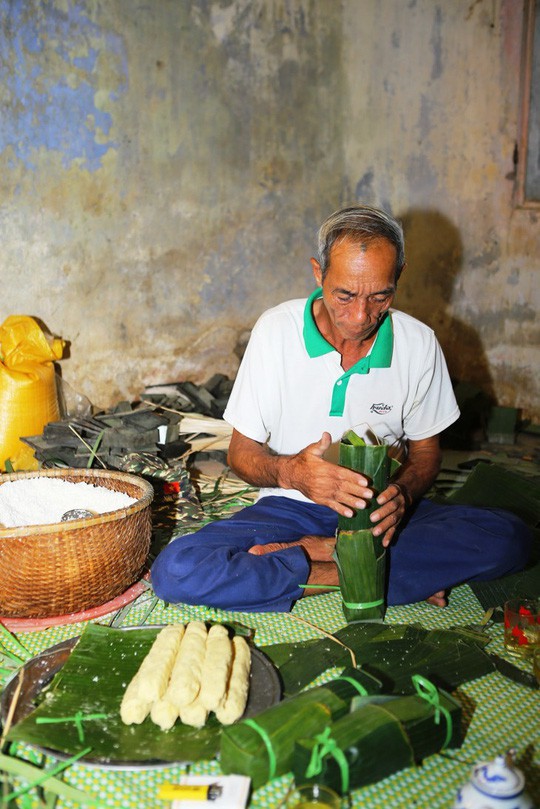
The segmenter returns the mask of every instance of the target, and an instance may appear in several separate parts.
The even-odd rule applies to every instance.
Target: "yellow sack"
[[[21,442],[19,438],[41,434],[47,423],[60,417],[53,361],[61,359],[65,341],[45,334],[33,317],[22,315],[13,315],[8,317],[0,328],[0,470],[4,472],[7,459],[15,470],[35,470],[38,465],[31,448]]]

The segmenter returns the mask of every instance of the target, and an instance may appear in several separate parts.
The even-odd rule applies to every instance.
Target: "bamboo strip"
[[[353,650],[330,633],[315,624],[310,622],[303,618],[292,613],[285,613],[286,615],[315,629],[348,651],[351,657],[352,666],[356,669],[357,667],[357,661]]]

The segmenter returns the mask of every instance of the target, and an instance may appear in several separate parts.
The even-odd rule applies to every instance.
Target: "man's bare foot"
[[[308,535],[296,541],[290,542],[269,543],[262,545],[254,545],[247,552],[255,555],[263,555],[296,546],[302,547],[311,562],[331,562],[336,542],[335,537],[327,537]]]
[[[425,600],[429,603],[435,606],[442,607],[446,607],[448,603],[446,595],[446,592],[443,590],[437,592],[430,597]]]

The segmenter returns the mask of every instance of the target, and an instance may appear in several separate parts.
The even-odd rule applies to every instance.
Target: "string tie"
[[[84,721],[103,719],[107,717],[107,714],[103,713],[90,714],[84,715],[82,711],[78,711],[75,715],[66,717],[48,718],[50,717],[40,717],[36,718],[36,724],[53,724],[67,722],[73,722],[76,727],[79,741],[83,743],[85,739],[83,724]]]
[[[323,762],[326,755],[330,755],[335,759],[340,769],[342,790],[343,793],[347,793],[349,789],[349,766],[345,755],[335,740],[331,737],[331,727],[326,727],[324,731],[314,737],[315,744],[313,748],[308,766],[306,770],[306,777],[311,778],[319,775],[322,771]]]
[[[343,601],[344,606],[350,609],[366,609],[376,607],[381,605],[384,603],[384,599],[383,598],[369,602],[362,602],[354,603]]]
[[[356,690],[360,696],[368,696],[368,692],[364,686],[359,682],[353,678],[348,676],[341,675],[337,677],[332,681],[340,680],[345,681],[352,685]]]
[[[440,696],[438,690],[431,681],[420,675],[416,674],[412,676],[412,682],[419,697],[425,700],[428,704],[434,708],[434,721],[436,725],[440,725],[441,714],[446,721],[446,736],[441,749],[445,749],[451,740],[453,727],[452,720],[450,713],[440,702]]]
[[[271,740],[266,731],[251,718],[246,718],[243,723],[254,729],[258,733],[266,748],[268,756],[269,768],[268,766],[269,774],[269,780],[275,777],[276,771],[276,759]]]

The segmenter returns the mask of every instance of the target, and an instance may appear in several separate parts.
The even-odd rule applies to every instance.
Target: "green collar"
[[[329,416],[342,416],[344,411],[346,390],[350,379],[353,374],[368,374],[371,368],[387,368],[391,365],[393,350],[393,330],[391,313],[387,313],[379,326],[376,338],[369,355],[362,358],[339,378],[334,386]],[[322,335],[317,328],[312,312],[312,305],[314,301],[322,296],[322,290],[318,287],[308,299],[305,306],[303,335],[306,349],[310,358],[315,358],[336,350]]]

